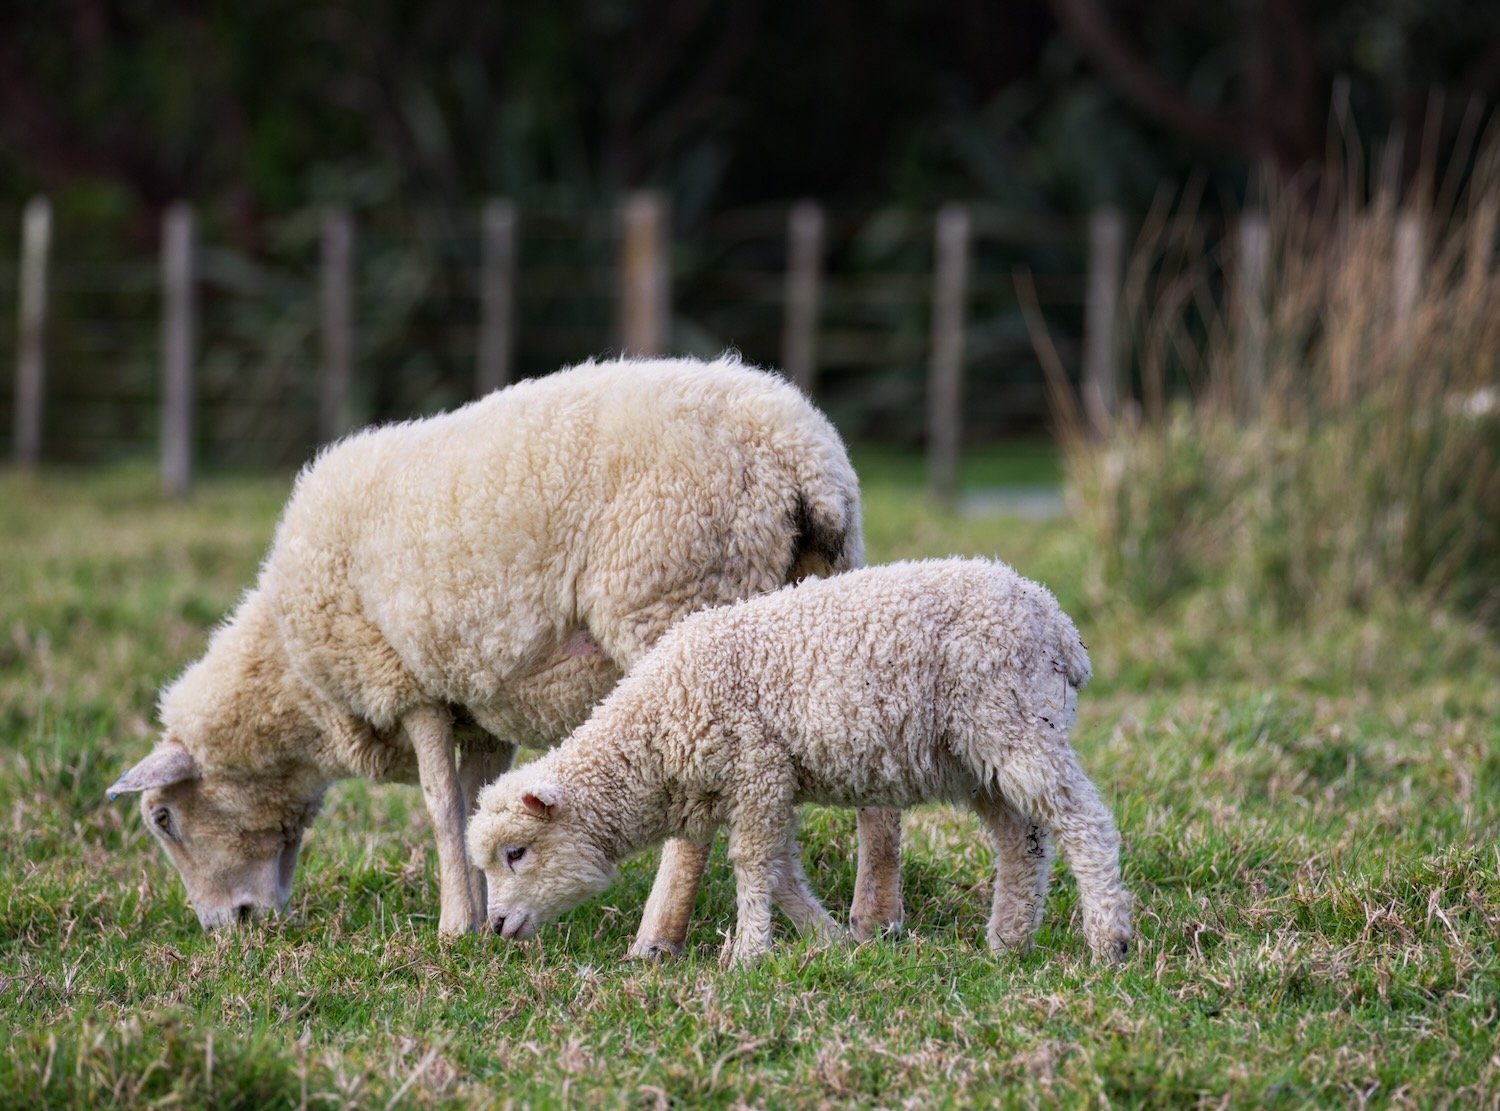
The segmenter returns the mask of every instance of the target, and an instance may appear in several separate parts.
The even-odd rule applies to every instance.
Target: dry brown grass
[[[1241,608],[1269,607],[1288,619],[1312,611],[1369,607],[1392,595],[1419,593],[1491,622],[1500,617],[1500,274],[1494,260],[1500,193],[1500,135],[1479,146],[1466,183],[1430,181],[1400,193],[1386,176],[1368,187],[1336,159],[1315,191],[1298,182],[1275,185],[1238,222],[1265,226],[1264,283],[1249,282],[1243,236],[1230,227],[1218,249],[1211,247],[1190,196],[1149,214],[1128,269],[1122,315],[1136,397],[1114,418],[1094,422],[1049,359],[1076,511],[1102,550],[1095,596],[1121,589],[1153,604],[1206,581]]]

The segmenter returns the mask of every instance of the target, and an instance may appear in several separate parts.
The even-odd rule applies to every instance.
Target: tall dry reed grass
[[[1200,585],[1218,587],[1229,600],[1291,618],[1325,607],[1368,607],[1384,597],[1418,597],[1461,608],[1489,623],[1500,621],[1500,277],[1494,261],[1500,194],[1500,135],[1476,145],[1465,181],[1430,174],[1402,191],[1390,173],[1367,185],[1345,167],[1363,164],[1359,152],[1341,148],[1315,188],[1297,182],[1268,190],[1212,248],[1192,198],[1162,205],[1148,216],[1129,263],[1122,296],[1122,359],[1132,370],[1132,401],[1102,421],[1085,409],[1039,329],[1033,331],[1051,374],[1075,509],[1100,552],[1094,591],[1155,604]]]

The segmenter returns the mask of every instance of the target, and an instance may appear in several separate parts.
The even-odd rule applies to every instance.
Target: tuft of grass
[[[1053,587],[1077,618],[1097,665],[1074,740],[1122,826],[1126,880],[1138,897],[1136,953],[1121,969],[1093,967],[1080,936],[1075,888],[1061,867],[1034,952],[996,959],[983,946],[991,861],[972,816],[949,807],[922,807],[905,817],[906,936],[855,947],[816,951],[783,932],[771,959],[743,973],[719,970],[719,947],[734,918],[734,885],[722,844],[715,849],[684,960],[650,966],[620,962],[653,877],[653,858],[630,861],[618,885],[524,945],[436,937],[436,872],[419,792],[353,781],[336,787],[308,841],[289,916],[238,931],[205,936],[133,807],[104,800],[111,777],[150,746],[156,689],[202,651],[209,631],[252,578],[289,480],[216,478],[182,506],[158,502],[147,469],[78,474],[0,475],[0,852],[0,1102],[20,1106],[628,1106],[1017,1105],[1492,1106],[1500,1094],[1493,1030],[1500,999],[1500,650],[1480,629],[1424,605],[1393,599],[1358,614],[1331,607],[1317,624],[1296,630],[1253,607],[1227,606],[1213,584],[1150,607],[1085,589],[1098,564],[1091,533],[1072,523],[953,517],[923,504],[903,482],[870,480],[866,508],[872,559],[966,552],[1002,557]],[[802,829],[810,877],[831,907],[846,907],[854,886],[854,815],[812,807]]]

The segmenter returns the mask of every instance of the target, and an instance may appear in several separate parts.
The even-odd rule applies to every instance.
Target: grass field
[[[1076,746],[1122,824],[1125,876],[1138,897],[1138,946],[1121,969],[1088,963],[1071,879],[1061,870],[1034,953],[998,960],[983,948],[989,857],[969,816],[931,807],[906,816],[906,937],[820,952],[783,935],[775,957],[747,972],[720,972],[717,948],[733,917],[733,884],[720,847],[699,904],[688,958],[664,965],[621,964],[655,861],[636,860],[616,887],[526,945],[436,938],[436,873],[419,793],[349,782],[335,790],[307,845],[289,919],[212,937],[199,932],[178,881],[130,804],[105,802],[105,787],[150,744],[157,689],[203,649],[207,632],[251,580],[289,482],[285,478],[209,480],[188,505],[161,504],[147,469],[29,479],[0,473],[0,1011],[0,1106],[19,1106],[759,1105],[1500,1106],[1500,649],[1481,632],[1418,603],[1289,630],[1257,615],[1225,587],[1201,589],[1151,613],[1107,600],[1089,586],[1094,553],[1070,523],[948,518],[925,505],[905,464],[863,460],[872,559],[958,552],[1001,556],[1054,588],[1090,643],[1098,677],[1084,693]],[[809,875],[832,907],[850,901],[854,831],[850,813],[813,810],[804,821]],[[1056,466],[1027,456],[1021,482]]]

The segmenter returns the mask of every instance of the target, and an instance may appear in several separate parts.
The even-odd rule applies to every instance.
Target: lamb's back
[[[738,604],[690,616],[680,623],[646,661],[637,698],[683,705],[699,722],[744,719],[744,736],[795,748],[809,778],[809,796],[836,802],[841,791],[867,805],[880,801],[884,783],[889,801],[947,793],[964,779],[963,755],[945,741],[959,724],[970,726],[976,705],[1005,706],[1009,692],[1026,692],[1055,672],[1058,657],[1077,634],[1048,591],[996,561],[947,559],[891,564],[811,581]]]

